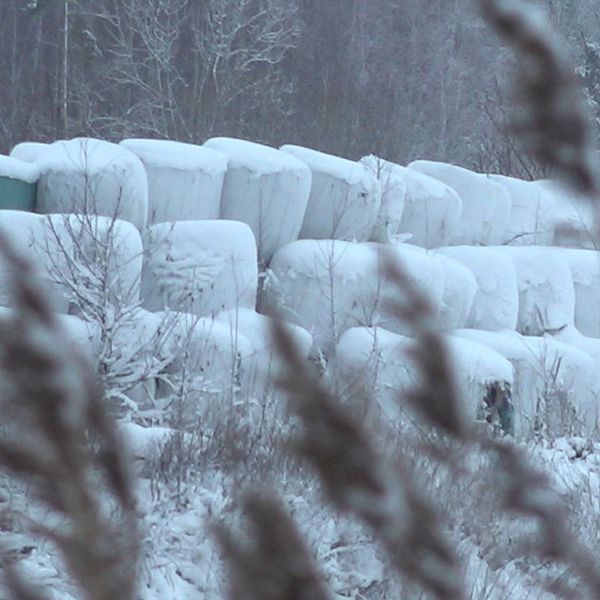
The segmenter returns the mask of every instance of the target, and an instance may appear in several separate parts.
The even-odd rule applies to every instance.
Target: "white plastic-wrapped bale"
[[[41,175],[38,185],[36,211],[43,213],[80,213],[95,214],[128,221],[141,230],[146,226],[148,206],[148,188],[146,172],[139,158],[123,147],[101,140],[89,138],[78,138],[68,141],[59,141],[52,144],[38,157],[36,163],[40,167]]]
[[[14,146],[9,155],[23,161],[32,163],[36,161],[41,154],[49,147],[49,144],[37,142],[23,142]]]
[[[589,250],[560,248],[553,251],[558,255],[567,261],[571,272],[575,295],[575,311],[574,324],[583,335],[593,337],[600,337],[600,312],[598,308],[600,300],[600,252]]]
[[[402,395],[419,384],[420,375],[411,352],[417,341],[379,328],[353,328],[344,333],[337,347],[336,360],[341,396],[356,402],[374,397],[384,414],[396,424],[406,415],[402,402]],[[482,418],[491,407],[494,400],[500,404],[505,401],[510,401],[510,388],[513,382],[513,372],[511,364],[498,353],[483,345],[473,341],[447,336],[445,342],[456,379],[458,398],[465,416],[470,419]]]
[[[543,180],[535,182],[549,194],[553,201],[555,214],[554,213],[555,228],[553,246],[589,249],[596,249],[598,245],[597,235],[595,233],[595,215],[596,207],[588,198],[582,197],[558,181],[550,180]]]
[[[554,238],[554,233],[556,222],[556,214],[555,203],[551,194],[538,183],[500,175],[490,175],[491,179],[495,181],[507,189],[511,197],[510,218],[501,244],[520,245],[552,245]]]
[[[278,250],[273,257],[262,293],[261,310],[268,314],[281,315],[285,320],[304,328],[313,336],[314,350],[330,351],[342,332],[350,327],[365,323],[369,315],[364,315],[364,309],[371,306],[372,291],[367,278],[377,279],[378,263],[376,254],[370,246],[337,240],[298,240]]]
[[[411,333],[410,325],[400,319],[391,305],[400,292],[394,282],[387,281],[384,275],[379,252],[386,248],[410,281],[424,293],[438,312],[442,304],[443,285],[440,266],[423,252],[411,246],[401,244],[385,246],[373,243],[359,244],[337,240],[300,240],[279,250],[273,258],[263,293],[263,310],[269,314],[282,314],[287,320],[304,328],[313,336],[314,348],[329,354],[342,332],[351,327],[378,325],[400,333]]]
[[[370,238],[372,241],[387,242],[395,238],[398,234],[402,233],[401,229],[402,217],[404,209],[407,189],[406,178],[401,167],[390,162],[373,155],[363,157],[360,161],[378,180],[380,191],[380,206]]]
[[[138,229],[129,222],[95,215],[55,214],[41,217],[42,228],[34,244],[38,257],[52,286],[57,301],[56,310],[63,312],[76,312],[88,321],[97,317],[97,309],[107,300],[120,306],[134,306],[139,304],[143,258],[142,240]]]
[[[438,180],[400,165],[371,156],[362,159],[368,168],[379,174],[382,198],[379,216],[372,238],[377,241],[385,241],[382,226],[387,231],[388,239],[403,237],[408,243],[427,248],[433,248],[448,244],[462,212],[462,202],[455,190]]]
[[[163,406],[165,411],[170,411],[172,417],[178,418],[182,427],[195,427],[201,418],[205,425],[209,425],[208,419],[222,420],[231,409],[232,403],[248,386],[244,380],[243,359],[252,355],[253,349],[245,335],[238,331],[234,334],[228,326],[213,319],[185,313],[168,313],[167,318],[172,319],[163,351],[164,355],[170,357],[170,362],[165,366],[164,374],[158,381],[157,397],[159,406]],[[166,313],[160,313],[164,319]]]
[[[543,426],[554,435],[579,434],[591,431],[596,420],[597,396],[593,383],[597,378],[593,368],[594,362],[588,352],[549,336],[537,337],[523,336],[513,331],[491,332],[472,330],[456,331],[455,335],[475,340],[490,347],[504,356],[514,365],[515,379],[512,393],[515,423],[515,433],[518,437],[529,438]]]
[[[237,307],[255,308],[258,277],[256,244],[250,226],[238,221],[218,220],[205,220],[157,224],[149,228],[144,237],[146,256],[143,274],[142,293],[144,306],[149,310],[155,311],[167,308],[206,316]]]
[[[119,144],[139,157],[145,168],[148,179],[148,226],[158,223],[186,220],[216,219],[220,217],[221,196],[224,178],[227,167],[227,158],[223,154],[202,146],[165,140],[145,139],[126,139]]]
[[[240,308],[220,313],[216,316],[216,321],[227,326],[233,338],[240,333],[249,341],[252,351],[251,355],[241,357],[242,367],[244,371],[244,384],[249,388],[244,391],[246,396],[255,398],[263,408],[266,402],[274,402],[278,405],[275,410],[280,414],[283,403],[277,392],[277,384],[285,372],[285,363],[273,346],[271,318],[257,313],[249,309]],[[288,323],[284,327],[303,357],[308,357],[312,344],[312,336],[305,330],[299,326]]]
[[[484,245],[499,244],[504,240],[506,229],[509,223],[511,206],[511,196],[507,190],[488,176],[476,173],[461,167],[439,162],[421,160],[408,164],[409,168],[433,177],[452,187],[459,195],[462,201],[462,213],[458,224],[451,238],[450,245]]]
[[[478,290],[477,280],[474,274],[468,268],[458,261],[433,250],[430,255],[441,267],[443,287],[443,292],[439,323],[442,331],[449,331],[465,327],[469,318]]]
[[[451,247],[440,248],[438,252],[459,262],[472,272],[476,279],[477,289],[470,314],[467,320],[466,326],[475,329],[493,330],[514,329],[517,324],[519,312],[519,293],[516,270],[513,261],[502,253],[489,248],[472,246],[455,246]]]
[[[299,237],[303,239],[335,239],[351,241],[365,241],[369,239],[378,215],[380,206],[380,189],[376,178],[365,166],[360,163],[307,148],[291,145],[284,145],[280,149],[308,164],[312,174],[312,182],[309,199]]]
[[[517,275],[519,294],[519,312],[517,330],[524,335],[537,336],[574,323],[575,309],[575,295],[572,275],[567,260],[562,254],[549,248],[536,246],[522,247],[501,246],[495,249],[512,259]]]
[[[228,160],[228,166],[224,181],[221,199],[221,218],[241,221],[249,225],[255,235],[259,258],[263,264],[267,264],[277,249],[297,239],[305,213],[311,187],[311,173],[306,164],[279,150],[248,141],[229,138],[213,138],[205,142],[205,146],[224,154]]]

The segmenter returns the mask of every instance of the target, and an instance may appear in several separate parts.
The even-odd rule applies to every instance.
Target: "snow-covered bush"
[[[519,312],[519,294],[516,270],[512,260],[496,250],[490,248],[471,246],[454,246],[439,249],[439,253],[461,263],[472,272],[476,279],[477,289],[471,312],[467,320],[467,327],[477,329],[491,330],[512,329],[516,328]]]
[[[508,191],[487,175],[478,174],[458,166],[438,162],[419,160],[408,165],[409,168],[433,177],[452,187],[459,195],[462,201],[462,212],[458,223],[451,238],[451,245],[489,245],[501,243],[505,237],[505,232],[509,223],[511,206],[511,197]]]
[[[291,145],[283,145],[280,150],[306,163],[312,172],[312,181],[310,195],[299,237],[303,239],[334,239],[352,241],[365,241],[369,239],[379,211],[380,203],[380,190],[375,176],[363,165],[354,161],[324,153],[312,149]]]
[[[139,157],[145,168],[148,179],[148,227],[156,223],[187,220],[216,219],[220,217],[221,196],[224,177],[227,167],[227,157],[206,147],[164,140],[144,139],[126,139],[119,144]]]
[[[256,243],[250,227],[243,222],[224,220],[206,220],[156,224],[147,230],[144,237],[146,252],[143,274],[143,305],[151,311],[170,309],[204,316],[239,307],[254,308],[256,303],[257,285],[258,280]]]
[[[249,225],[255,235],[259,259],[267,265],[273,254],[277,249],[298,238],[309,197],[311,182],[311,173],[307,166],[301,161],[279,150],[248,141],[229,138],[213,138],[205,142],[205,146],[224,154],[228,160],[228,166],[223,186],[221,201],[221,218],[241,221]]]
[[[399,235],[406,238],[408,243],[428,248],[433,248],[449,244],[462,212],[462,200],[451,187],[432,177],[376,157],[370,156],[362,159],[363,163],[378,176],[382,192],[382,202],[377,225],[374,231],[377,241],[388,241],[383,237]]]
[[[141,230],[146,226],[148,207],[148,186],[146,173],[140,159],[123,147],[101,140],[90,138],[78,138],[68,141],[58,141],[51,144],[36,157],[36,164],[41,172],[37,193],[37,210],[45,214],[73,212],[78,213],[95,214],[128,221]]]

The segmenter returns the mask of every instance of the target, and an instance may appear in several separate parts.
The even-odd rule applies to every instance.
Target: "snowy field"
[[[370,599],[428,597],[397,579],[370,532],[326,505],[315,476],[284,449],[297,425],[279,383],[287,367],[272,345],[272,318],[281,317],[311,371],[335,392],[347,413],[357,415],[391,462],[403,457],[429,494],[440,499],[450,539],[461,559],[469,599],[556,599],[558,585],[572,585],[567,570],[529,555],[526,543],[532,529],[499,513],[494,467],[486,455],[467,447],[451,461],[437,461],[424,451],[432,434],[401,399],[419,384],[413,327],[394,307],[395,298],[412,289],[425,298],[454,370],[461,412],[470,423],[522,447],[547,474],[572,513],[571,528],[596,552],[599,548],[600,440],[598,436],[600,397],[600,254],[594,248],[594,214],[584,202],[554,181],[525,181],[420,159],[404,167],[370,155],[357,162],[289,144],[276,149],[232,138],[214,138],[199,146],[163,140],[125,139],[118,145],[100,140],[79,138],[50,144],[20,143],[9,157],[0,156],[0,176],[37,185],[36,212],[0,210],[0,233],[9,238],[35,268],[71,345],[84,355],[105,386],[105,401],[118,421],[136,467],[138,511],[143,531],[140,600],[223,598],[225,593],[223,565],[207,525],[220,518],[235,525],[240,493],[250,485],[267,484],[276,490],[307,540],[309,550],[337,598]],[[57,600],[77,597],[49,540],[28,537],[26,521],[52,519],[24,490],[5,478],[0,481],[4,543],[10,555]],[[0,262],[0,321],[11,317],[16,307],[7,266]],[[404,273],[401,285],[386,277],[386,260]]]

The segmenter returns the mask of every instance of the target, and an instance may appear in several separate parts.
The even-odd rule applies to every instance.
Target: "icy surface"
[[[467,321],[467,327],[477,329],[491,330],[512,329],[516,328],[519,312],[519,293],[516,270],[512,260],[500,252],[489,248],[470,246],[457,246],[438,249],[439,253],[458,261],[471,271],[475,277],[477,284],[477,290],[470,315]]]
[[[143,277],[143,305],[150,310],[160,310],[167,308],[203,315],[210,315],[237,307],[254,308],[256,302],[257,282],[258,278],[256,246],[252,232],[246,224],[237,221],[219,220],[204,220],[157,224],[147,230],[144,240],[147,253]]]
[[[41,153],[36,162],[41,172],[37,193],[37,210],[42,213],[63,213],[67,212],[88,213],[117,218],[130,222],[141,230],[146,226],[148,203],[148,186],[146,173],[143,165],[139,158],[121,146],[104,141],[91,138],[78,138],[68,141],[59,141],[50,145]]]
[[[532,246],[528,247],[513,247],[503,246],[495,248],[512,259],[517,275],[519,294],[519,314],[517,328],[519,332],[528,335],[540,335],[574,323],[575,307],[575,295],[572,276],[567,260],[561,253],[545,247]]]
[[[462,201],[462,213],[458,224],[451,238],[451,245],[488,245],[501,243],[504,239],[506,230],[509,223],[511,206],[511,197],[509,192],[487,175],[478,174],[458,166],[438,162],[418,160],[408,165],[409,168],[433,177],[452,187],[459,195]]]
[[[32,184],[37,182],[40,175],[40,171],[35,165],[11,156],[0,155],[0,177],[6,177],[23,181],[24,182]]]
[[[365,241],[369,239],[378,215],[380,206],[380,189],[376,178],[365,166],[360,163],[307,148],[291,145],[283,145],[281,150],[307,163],[312,173],[312,182],[310,196],[299,237],[303,239],[335,239],[351,241]]]
[[[500,175],[492,175],[491,178],[509,191],[511,198],[510,217],[502,243],[513,245],[549,245],[553,244],[556,221],[556,209],[553,197],[545,188],[538,183]]]
[[[13,147],[10,153],[10,156],[23,161],[32,163],[36,161],[39,156],[47,149],[49,145],[45,143],[35,142],[22,142]]]
[[[310,192],[311,174],[307,166],[290,155],[273,148],[246,141],[229,138],[214,138],[206,141],[205,146],[223,153],[227,156],[229,163],[224,182],[221,200],[221,218],[241,221],[249,225],[256,238],[259,259],[265,264],[269,262],[273,254],[277,249],[298,238]]]
[[[119,144],[140,158],[145,168],[148,178],[148,225],[162,222],[186,220],[217,219],[220,215],[221,196],[224,178],[227,167],[227,158],[223,154],[202,146],[164,140],[142,139],[126,139]]]

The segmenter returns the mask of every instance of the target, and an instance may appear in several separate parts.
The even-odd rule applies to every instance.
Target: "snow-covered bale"
[[[311,184],[311,174],[307,165],[286,153],[273,148],[242,140],[227,138],[214,138],[205,142],[205,146],[224,154],[228,160],[228,166],[224,181],[221,199],[221,218],[239,220],[249,225],[255,235],[259,259],[266,264],[277,249],[298,238],[308,201]]]
[[[352,328],[344,333],[337,347],[336,356],[339,384],[342,396],[354,400],[374,397],[384,414],[394,422],[400,421],[405,413],[402,404],[402,395],[419,384],[419,374],[411,351],[418,341],[378,328]],[[513,370],[511,364],[498,353],[485,346],[474,341],[449,336],[444,340],[455,372],[459,398],[466,417],[472,420],[484,417],[491,406],[493,394],[501,396],[498,401],[510,401],[510,388],[513,382]]]
[[[225,325],[229,328],[233,340],[239,334],[245,336],[249,342],[252,350],[250,356],[241,356],[241,361],[244,372],[244,382],[247,387],[246,394],[253,396],[260,402],[271,400],[276,390],[279,380],[285,372],[285,364],[278,352],[274,348],[272,337],[272,319],[249,309],[241,308],[219,313],[216,317],[216,321]],[[303,356],[308,357],[312,344],[312,337],[307,331],[296,325],[288,323],[284,325],[288,333]]]
[[[144,238],[146,257],[144,265],[142,291],[144,306],[149,310],[155,311],[167,308],[205,316],[238,307],[255,308],[258,278],[257,253],[254,236],[249,226],[239,221],[217,220],[205,220],[156,224],[148,229]]]
[[[575,294],[575,312],[574,323],[578,330],[585,336],[600,337],[600,313],[598,309],[600,301],[600,252],[592,250],[586,250],[561,248],[555,250],[555,253],[566,260],[571,272]]]
[[[42,229],[37,235],[33,246],[57,298],[56,310],[63,312],[77,312],[89,321],[97,317],[97,307],[104,305],[107,300],[121,306],[133,306],[139,304],[143,258],[142,238],[136,227],[128,222],[96,215],[54,214],[41,217]]]
[[[477,280],[473,272],[460,262],[433,250],[430,256],[439,264],[442,273],[443,289],[442,303],[439,322],[442,331],[449,331],[465,327],[471,313],[478,290]]]
[[[472,330],[456,331],[455,335],[473,340],[490,347],[510,361],[514,368],[515,375],[512,397],[514,408],[515,436],[529,438],[545,426],[553,435],[573,434],[591,431],[596,421],[597,395],[593,385],[597,378],[594,372],[594,362],[588,352],[550,336],[537,337],[523,336],[513,331],[491,332]]]
[[[22,142],[13,147],[10,153],[10,156],[26,162],[32,163],[36,161],[49,146],[49,144],[37,142]]]
[[[388,242],[401,233],[402,216],[404,209],[407,189],[406,178],[402,168],[390,162],[373,155],[363,157],[360,161],[376,178],[379,183],[380,193],[380,205],[370,239],[377,242]]]
[[[390,238],[397,236],[406,236],[408,243],[427,248],[439,247],[450,243],[450,239],[459,221],[462,210],[462,201],[458,194],[451,187],[432,177],[396,164],[373,157],[365,157],[364,162],[370,169],[379,168],[382,197],[382,210],[379,217],[386,223]],[[400,198],[402,198],[402,211],[400,215]],[[391,189],[394,193],[385,191]]]
[[[243,357],[252,356],[253,348],[246,336],[239,332],[232,332],[230,327],[213,319],[184,313],[168,313],[167,317],[171,322],[164,344],[164,353],[170,357],[170,361],[164,370],[164,376],[158,379],[158,392],[159,402],[172,416],[180,419],[182,427],[194,427],[203,417],[211,416],[221,420],[231,408],[231,402],[248,388],[243,371]],[[164,319],[166,313],[160,313]]]
[[[438,252],[459,262],[472,272],[476,279],[477,289],[470,314],[465,325],[470,328],[489,330],[514,329],[517,324],[519,312],[519,293],[516,269],[511,258],[498,251],[483,247],[469,246],[442,247]]]
[[[378,325],[400,333],[410,333],[410,327],[402,321],[390,306],[400,293],[395,283],[385,280],[379,252],[386,249],[391,257],[406,274],[408,280],[425,294],[437,311],[441,308],[443,289],[441,269],[437,262],[415,247],[401,244],[386,246],[375,244],[358,244],[337,240],[300,240],[281,249],[274,255],[263,293],[263,310],[269,314],[281,313],[285,319],[306,329],[313,336],[314,348],[329,353],[341,334],[350,327]]]
[[[452,187],[458,194],[462,201],[462,211],[460,220],[451,237],[451,245],[488,245],[501,243],[505,237],[505,232],[509,223],[511,207],[511,196],[507,190],[488,176],[476,173],[461,167],[439,162],[420,160],[409,164],[408,168],[425,174],[435,178]]]
[[[555,203],[551,194],[538,183],[500,175],[491,175],[491,179],[495,181],[507,189],[511,197],[510,218],[501,244],[520,245],[552,245],[554,238],[554,233],[556,222],[556,212]]]
[[[141,230],[146,226],[148,206],[148,188],[146,172],[139,158],[123,147],[105,141],[89,138],[77,138],[69,141],[59,141],[52,144],[39,156],[36,162],[41,172],[37,192],[37,210],[42,213],[87,213],[122,219],[131,223]]]
[[[379,212],[380,202],[380,192],[376,177],[364,166],[360,163],[307,148],[291,145],[283,145],[281,150],[308,164],[312,174],[312,182],[309,199],[299,237],[303,239],[335,239],[351,241],[365,241],[369,239]]]
[[[533,246],[527,247],[516,247],[502,246],[495,249],[507,256],[513,261],[517,275],[519,295],[519,312],[517,330],[524,335],[536,336],[574,323],[575,309],[575,295],[573,281],[568,262],[562,254],[546,247]]]
[[[590,249],[595,249],[599,246],[595,230],[595,216],[596,206],[587,198],[581,196],[557,181],[551,180],[543,180],[536,182],[551,197],[554,204],[554,213],[555,229],[553,245],[564,247]]]
[[[13,157],[0,155],[0,209],[12,209],[30,211],[34,211],[36,196],[36,185],[40,174],[39,170],[35,164],[29,163]]]
[[[158,223],[186,220],[218,219],[220,215],[221,196],[224,178],[227,167],[227,159],[223,154],[202,146],[165,140],[143,139],[126,139],[119,144],[139,157],[145,168],[148,179],[148,226]]]

